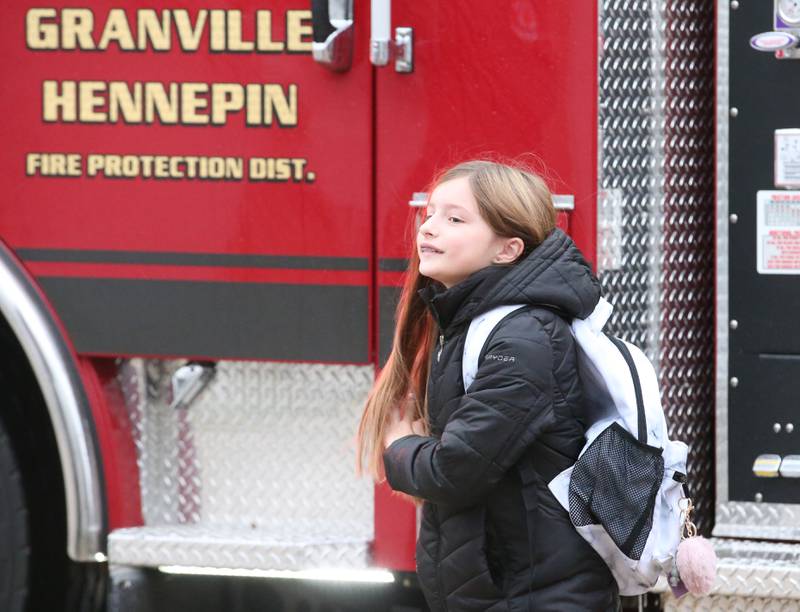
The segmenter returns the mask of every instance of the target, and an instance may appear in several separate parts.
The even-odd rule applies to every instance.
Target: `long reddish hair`
[[[413,420],[422,419],[426,433],[429,432],[427,385],[431,355],[438,331],[434,319],[417,291],[431,284],[443,285],[419,273],[419,257],[415,234],[409,245],[409,262],[395,315],[395,328],[391,351],[367,398],[357,435],[357,469],[359,473],[367,472],[378,482],[385,478],[382,459],[384,438],[391,411],[396,405],[412,411]],[[481,216],[498,236],[522,238],[525,247],[517,262],[527,256],[555,228],[556,216],[550,191],[542,178],[520,162],[482,159],[460,163],[437,173],[428,189],[429,195],[440,183],[467,176]]]

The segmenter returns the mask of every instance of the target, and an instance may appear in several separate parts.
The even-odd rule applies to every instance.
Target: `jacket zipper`
[[[441,525],[439,517],[438,509],[434,503],[432,507],[437,524],[438,538],[436,553],[436,579],[439,592],[438,595],[440,606],[440,612],[448,612],[448,609],[441,572],[440,558],[441,556]],[[442,330],[439,335],[439,348],[436,360],[438,364],[439,362],[444,345],[445,337]]]
[[[438,312],[435,307],[430,306],[430,310],[438,328],[439,332],[439,348],[436,359],[437,363],[439,362],[441,355],[445,339],[444,334],[444,330],[442,327]]]

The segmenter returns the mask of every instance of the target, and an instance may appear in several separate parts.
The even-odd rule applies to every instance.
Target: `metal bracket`
[[[396,56],[395,63],[395,68],[396,72],[405,73],[409,73],[413,71],[413,28],[409,27],[397,27],[395,31],[395,39],[394,44]]]
[[[216,371],[213,363],[201,363],[193,362],[185,365],[176,370],[171,379],[171,384],[172,398],[170,404],[170,409],[187,408],[197,396],[207,385],[213,377]]]
[[[573,211],[575,208],[574,194],[552,194],[552,198],[553,204],[555,209],[559,211]]]

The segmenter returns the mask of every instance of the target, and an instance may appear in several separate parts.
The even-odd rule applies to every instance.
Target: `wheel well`
[[[7,322],[0,317],[0,386],[2,390],[0,416],[9,436],[12,450],[19,464],[29,526],[28,539],[31,550],[28,587],[29,597],[27,610],[66,610],[93,609],[94,604],[88,606],[81,603],[86,597],[84,593],[87,572],[96,578],[106,571],[104,564],[75,563],[68,558],[66,550],[67,530],[65,489],[56,439],[48,410],[37,380],[25,353]]]

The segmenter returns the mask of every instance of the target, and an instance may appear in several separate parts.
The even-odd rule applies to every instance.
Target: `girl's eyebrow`
[[[464,212],[469,212],[465,208],[459,205],[451,203],[445,203],[443,206],[444,209],[456,208]],[[429,207],[435,208],[436,206],[433,202],[429,202],[427,207],[431,208]]]

